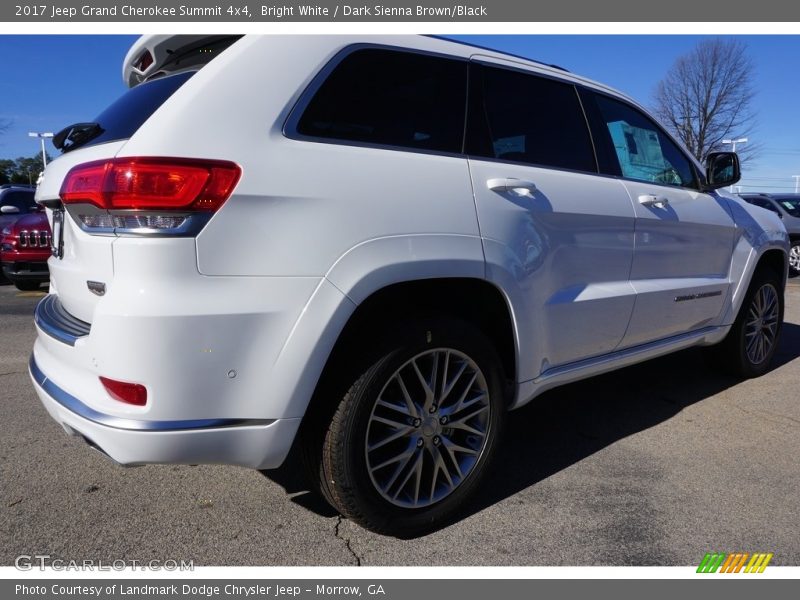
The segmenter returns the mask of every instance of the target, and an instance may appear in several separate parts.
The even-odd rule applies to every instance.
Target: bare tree
[[[657,87],[655,93],[655,113],[696,158],[702,161],[709,152],[724,149],[721,143],[723,139],[736,138],[751,135],[756,124],[754,110],[752,105],[755,94],[753,83],[753,64],[747,54],[747,46],[739,40],[717,38],[700,42],[691,52],[678,58]],[[736,149],[743,162],[753,158],[758,153],[760,144],[749,143]]]

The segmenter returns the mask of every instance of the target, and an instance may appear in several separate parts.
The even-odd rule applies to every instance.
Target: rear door
[[[636,215],[634,260],[631,271],[631,282],[636,291],[636,303],[629,327],[621,346],[628,347],[702,328],[712,324],[719,316],[730,287],[729,272],[734,240],[735,225],[726,203],[715,194],[701,191],[698,173],[689,158],[657,124],[633,105],[600,93],[583,91],[582,96],[593,125],[599,152],[610,155],[611,174],[621,176],[633,203]]]
[[[508,289],[518,289],[522,305],[517,315],[520,343],[532,351],[522,353],[525,364],[520,364],[520,376],[532,378],[551,367],[611,352],[622,339],[633,308],[634,294],[628,280],[633,254],[634,211],[624,185],[614,178],[600,177],[586,120],[575,85],[511,62],[473,57],[466,147],[487,263],[487,277]]]

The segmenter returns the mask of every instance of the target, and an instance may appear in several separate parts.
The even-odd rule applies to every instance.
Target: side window
[[[770,208],[767,201],[759,197],[749,197],[744,199],[749,203],[762,208]]]
[[[610,137],[623,177],[643,181],[683,187],[697,187],[697,176],[689,160],[683,153],[656,124],[637,110],[627,104],[595,93],[594,97],[605,132]]]
[[[468,154],[545,166],[597,173],[597,167],[590,135],[576,90],[572,85],[518,71],[475,64],[473,70],[477,88],[471,92],[467,150]]]
[[[365,49],[354,52],[341,61],[317,91],[298,121],[297,130],[302,135],[346,141],[458,153],[462,152],[462,146],[466,106],[467,62],[414,53],[377,49]]]
[[[774,205],[770,200],[764,199],[759,198],[754,204],[761,207],[766,209],[780,216],[780,212]]]

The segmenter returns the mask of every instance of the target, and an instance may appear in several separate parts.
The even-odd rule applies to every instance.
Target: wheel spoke
[[[418,364],[413,360],[411,364],[421,385],[422,385],[425,390],[425,400],[423,404],[423,409],[427,409],[432,400],[434,396],[434,392],[433,387],[430,382],[426,379],[420,370]]]
[[[410,395],[400,372],[399,370],[395,375],[395,379],[397,382],[406,403],[407,407],[409,411],[413,417],[419,417],[419,409],[412,399]]]
[[[402,460],[401,464],[396,468],[392,476],[385,486],[385,492],[389,490],[402,472],[407,466],[410,462],[414,455],[417,454],[416,447],[407,453],[402,456],[401,460]]]
[[[450,440],[445,440],[443,444],[445,449],[450,457],[455,470],[459,479],[459,480],[463,479],[463,473],[460,466],[459,460],[456,458],[455,453],[452,447],[448,442]]]
[[[415,466],[409,470],[405,477],[393,495],[393,499],[396,500],[402,491],[405,487],[412,475],[417,469],[421,468],[421,462],[424,456],[424,452],[416,452],[417,460]],[[388,488],[386,490],[388,493]]]
[[[444,357],[444,361],[441,387],[440,392],[439,404],[442,404],[446,394],[445,390],[447,383],[450,358],[450,352],[445,350]]]
[[[466,415],[454,420],[448,422],[448,426],[453,427],[459,424],[464,424],[471,419],[484,412],[488,411],[489,407],[485,405],[482,405]]]
[[[452,408],[447,409],[447,414],[452,414],[457,412],[463,408],[465,399],[469,392],[473,390],[474,385],[477,378],[477,373],[473,373],[468,383],[465,388],[462,392]]]
[[[380,464],[374,466],[370,468],[370,472],[374,472],[400,461],[405,461],[398,467],[399,471],[404,466],[405,466],[416,451],[416,446],[414,445],[405,452],[389,459]],[[387,485],[389,488],[396,478],[396,473]]]
[[[408,417],[412,417],[417,416],[410,412],[407,406],[399,405],[379,399],[376,404],[377,405],[397,412],[407,416]]]
[[[373,415],[372,420],[389,426],[395,429],[404,429],[409,427],[408,423],[401,421],[396,420],[386,417],[375,415]]]
[[[438,403],[442,406],[457,383],[466,370],[468,365],[466,362],[462,362],[457,372],[450,382],[443,386],[442,393]],[[473,374],[473,379],[467,387],[467,390],[469,390],[477,374]]]
[[[405,436],[408,436],[415,428],[412,426],[405,426],[405,427],[388,436],[373,444],[368,446],[368,451],[373,451],[379,448],[383,447],[392,442]]]
[[[477,451],[467,447],[462,446],[452,442],[451,440],[446,439],[444,442],[448,450],[452,450],[453,452],[457,452],[469,455],[476,455]]]
[[[451,429],[456,429],[467,432],[474,435],[484,435],[484,432],[469,425],[465,423],[456,422],[454,423],[448,423],[448,427]]]

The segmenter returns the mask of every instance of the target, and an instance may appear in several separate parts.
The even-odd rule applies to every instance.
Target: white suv
[[[64,154],[49,164],[36,194],[52,217],[51,292],[35,311],[38,334],[29,367],[37,393],[53,418],[119,463],[223,463],[263,469],[278,467],[297,439],[317,488],[340,513],[373,530],[412,536],[447,521],[477,487],[499,443],[506,414],[549,388],[692,346],[719,344],[726,363],[747,377],[764,373],[776,348],[782,320],[788,237],[777,216],[714,191],[739,179],[739,164],[734,153],[712,154],[703,169],[634,101],[606,87],[544,64],[431,37],[146,36],[131,47],[122,70],[130,90],[92,122],[73,125],[55,137]]]

